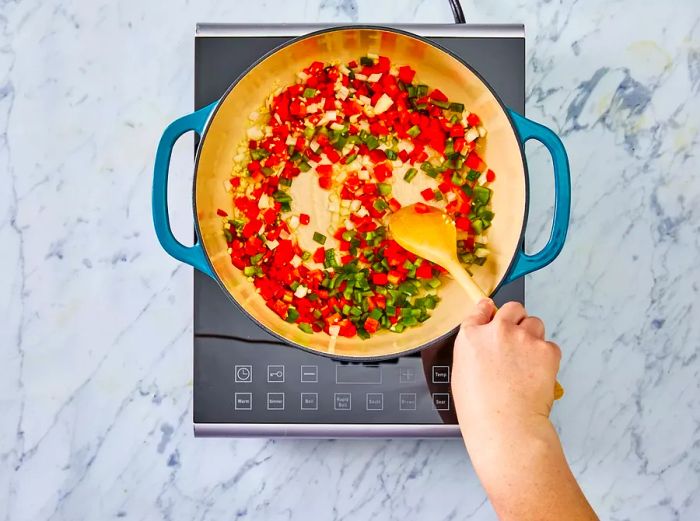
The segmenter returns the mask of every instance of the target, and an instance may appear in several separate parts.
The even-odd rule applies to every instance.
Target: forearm
[[[468,428],[462,433],[474,467],[501,521],[556,520],[589,521],[598,519],[585,498],[570,470],[554,428],[547,419],[543,418],[525,426],[520,425],[494,428],[483,427],[482,433]]]

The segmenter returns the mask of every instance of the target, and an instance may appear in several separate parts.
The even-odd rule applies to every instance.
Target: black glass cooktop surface
[[[263,436],[458,436],[450,388],[453,336],[422,352],[375,364],[339,362],[285,345],[262,329],[237,309],[214,281],[195,270],[194,277],[194,421],[196,435]],[[267,52],[295,36],[320,28],[296,26],[200,26],[195,41],[195,108],[200,108],[218,99],[242,71]],[[480,27],[465,26],[403,26],[446,47],[472,65],[496,90],[505,104],[524,113],[525,42],[521,26]],[[524,283],[522,279],[503,286],[494,298],[498,304],[512,300],[524,302]]]

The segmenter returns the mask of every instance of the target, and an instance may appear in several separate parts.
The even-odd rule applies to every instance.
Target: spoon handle
[[[482,299],[489,298],[460,264],[456,265],[451,265],[448,270],[455,280],[460,284],[474,304],[478,303]]]

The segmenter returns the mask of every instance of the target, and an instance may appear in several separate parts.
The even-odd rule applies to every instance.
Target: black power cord
[[[462,8],[459,0],[449,0],[450,6],[452,10],[455,22],[455,23],[460,24],[465,24],[466,22]]]

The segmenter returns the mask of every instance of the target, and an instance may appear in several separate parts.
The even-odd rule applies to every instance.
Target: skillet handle
[[[170,226],[167,196],[167,186],[170,162],[173,147],[178,138],[188,131],[194,131],[200,136],[210,114],[218,102],[214,102],[202,109],[173,121],[165,130],[160,140],[157,150],[154,169],[152,196],[152,211],[155,230],[159,241],[164,250],[173,257],[214,278],[214,276],[198,237],[192,246],[185,246],[176,239]]]
[[[543,144],[551,154],[554,168],[554,206],[553,221],[549,239],[546,245],[537,253],[530,255],[519,249],[514,263],[505,281],[509,282],[546,266],[554,260],[562,250],[565,240],[569,223],[571,202],[571,188],[569,164],[565,149],[559,137],[549,128],[528,119],[514,111],[509,109],[509,113],[513,121],[522,144],[533,138]]]

